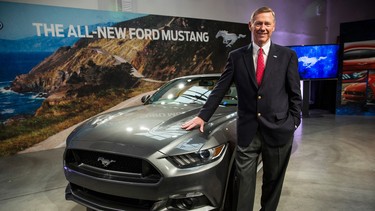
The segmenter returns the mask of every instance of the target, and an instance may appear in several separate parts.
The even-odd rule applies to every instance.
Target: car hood
[[[361,92],[365,92],[366,88],[366,83],[356,83],[348,85],[345,89],[345,91],[354,91]]]
[[[201,133],[197,130],[187,131],[181,128],[181,124],[197,115],[202,105],[178,105],[145,105],[119,110],[94,117],[83,124],[70,134],[67,141],[67,147],[78,149],[100,151],[105,151],[114,153],[131,155],[137,157],[144,156],[148,156],[157,151],[168,155],[181,153],[198,150],[204,145],[206,133]],[[235,107],[219,107],[211,119],[211,123],[217,121],[229,114],[235,113]],[[217,124],[210,124],[211,126],[206,126],[205,131],[209,130],[210,127]]]

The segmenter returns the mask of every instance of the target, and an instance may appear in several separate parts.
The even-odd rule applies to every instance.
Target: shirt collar
[[[268,42],[262,47],[263,51],[263,54],[267,56],[268,55],[271,43],[271,42],[269,39]],[[257,54],[258,51],[260,47],[256,44],[257,43],[252,42],[253,48],[253,54]]]

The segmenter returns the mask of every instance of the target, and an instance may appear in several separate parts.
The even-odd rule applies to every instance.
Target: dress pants
[[[257,165],[260,153],[261,153],[263,165],[263,172],[261,204],[261,211],[275,211],[278,205],[285,174],[291,153],[293,139],[293,135],[287,144],[277,147],[268,146],[264,141],[263,136],[258,131],[255,137],[249,146],[245,147],[237,146],[235,161],[236,165],[235,191],[238,194],[234,197],[237,202],[235,204],[236,208],[232,210],[243,211],[253,211],[256,185]]]

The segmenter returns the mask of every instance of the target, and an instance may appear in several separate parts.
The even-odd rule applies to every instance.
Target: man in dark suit
[[[275,14],[270,7],[262,7],[253,12],[249,25],[253,41],[249,46],[245,46],[229,53],[225,69],[207,101],[196,117],[180,126],[188,131],[198,126],[203,133],[204,123],[208,121],[215,111],[230,86],[234,82],[237,88],[238,95],[237,146],[235,155],[237,182],[237,198],[236,209],[240,211],[249,211],[253,209],[255,193],[257,162],[259,155],[262,154],[263,166],[263,178],[261,202],[261,210],[276,210],[281,193],[284,177],[291,153],[294,131],[300,124],[301,101],[300,80],[297,67],[298,63],[296,53],[288,48],[280,46],[271,42],[271,36],[275,28]]]

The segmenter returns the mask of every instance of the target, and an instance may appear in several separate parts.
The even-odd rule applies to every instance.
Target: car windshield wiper
[[[203,94],[199,95],[185,94],[183,94],[179,97],[184,97],[191,100],[195,101],[199,100],[206,101],[207,99],[207,97],[202,97],[204,96]]]

